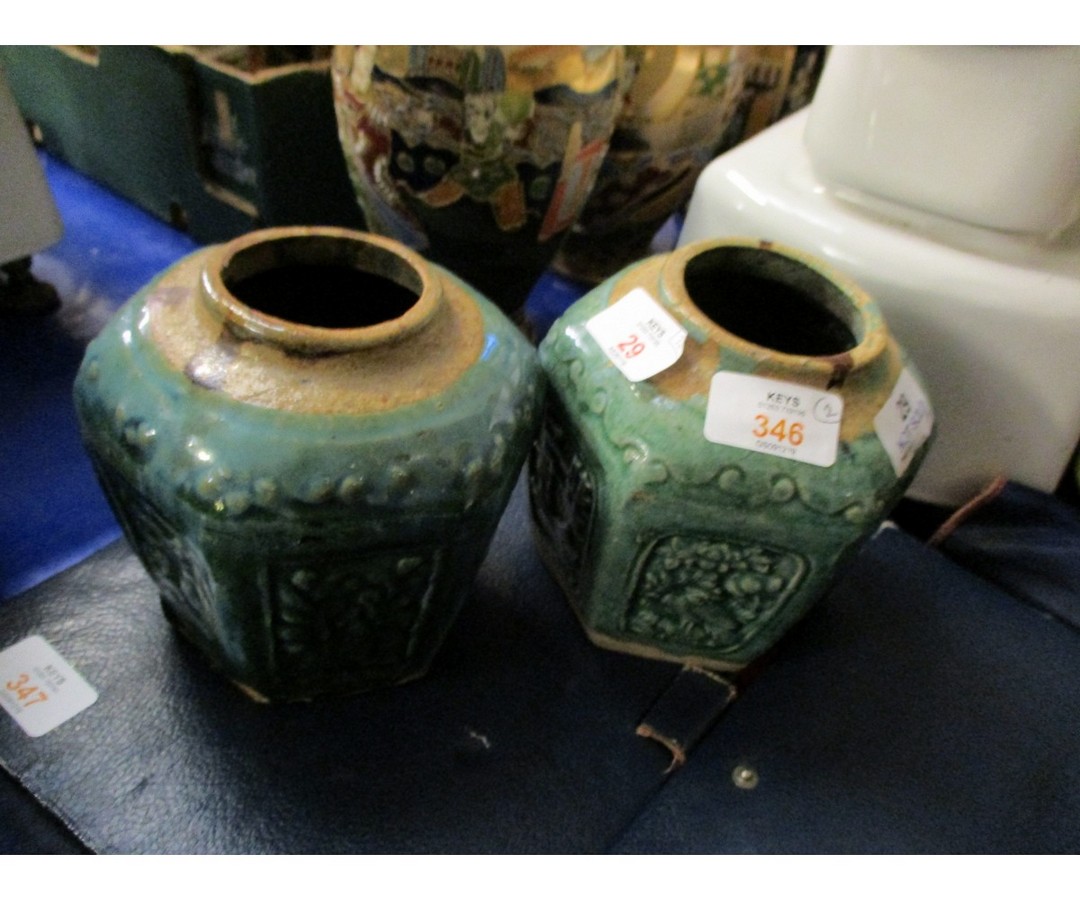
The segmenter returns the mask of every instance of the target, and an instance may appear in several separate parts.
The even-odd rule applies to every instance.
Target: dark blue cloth
[[[620,852],[761,853],[1076,853],[1080,848],[1080,638],[1075,631],[899,531],[889,528],[868,545],[826,600],[790,635],[688,761],[614,846]],[[1019,572],[989,552],[983,560],[1001,579],[1023,578],[1025,541],[1076,541],[1076,536],[1014,529],[1010,546],[1020,561]],[[753,771],[757,786],[741,789],[733,776],[743,766]],[[1043,580],[1054,585],[1064,573],[1047,569]]]
[[[63,301],[60,311],[41,318],[0,317],[0,601],[22,591],[77,562],[118,537],[120,531],[97,485],[80,439],[71,394],[74,377],[87,344],[113,311],[151,278],[197,245],[191,240],[105,190],[63,164],[43,154],[41,158],[65,228],[62,240],[34,257],[33,273],[56,288]]]
[[[1055,617],[1062,622],[1080,630],[1080,510],[1074,505],[1047,498],[1044,493],[1015,483],[1008,483],[995,501],[973,510],[960,527],[941,542],[940,548],[951,559],[1017,598]]]

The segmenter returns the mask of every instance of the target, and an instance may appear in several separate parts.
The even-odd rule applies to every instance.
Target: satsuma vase
[[[369,228],[398,239],[460,275],[511,314],[518,313],[539,276],[550,263],[567,228],[576,220],[600,170],[624,95],[626,73],[623,47],[478,46],[367,46],[334,48],[332,71],[339,135],[347,165]]]
[[[645,46],[636,45],[626,47],[632,81],[597,181],[576,223],[571,227],[554,262],[559,272],[579,281],[596,284],[649,254],[650,242],[663,223],[688,200],[700,171],[713,159],[736,110],[736,101],[742,96],[744,62],[736,46]]]

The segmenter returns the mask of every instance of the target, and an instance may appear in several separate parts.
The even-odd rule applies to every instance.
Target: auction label
[[[836,459],[844,401],[840,395],[797,384],[735,372],[717,372],[711,380],[703,435],[708,441],[825,467],[832,466]]]
[[[44,638],[35,635],[24,639],[0,652],[0,704],[30,737],[42,736],[91,705],[97,700],[98,694],[83,678]]]
[[[590,318],[585,327],[606,355],[632,383],[642,381],[672,366],[682,355],[687,332],[644,288],[635,288],[610,306]]]
[[[933,428],[934,417],[929,401],[908,369],[904,368],[889,398],[874,419],[875,429],[898,476],[903,475],[916,453],[929,437]]]

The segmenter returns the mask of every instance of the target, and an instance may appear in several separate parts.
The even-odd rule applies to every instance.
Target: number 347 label
[[[711,381],[703,436],[712,442],[825,467],[832,466],[836,459],[844,401],[840,395],[797,384],[741,373],[724,371],[716,373]]]
[[[31,636],[0,652],[0,704],[30,737],[42,736],[94,703],[99,695],[60,655],[45,639],[39,636]]]

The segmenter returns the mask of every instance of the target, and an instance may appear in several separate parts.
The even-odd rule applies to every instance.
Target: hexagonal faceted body
[[[535,432],[543,392],[533,349],[501,312],[450,275],[390,240],[331,229],[275,229],[197,253],[171,268],[132,299],[90,346],[76,383],[76,401],[87,449],[124,531],[156,584],[169,619],[229,677],[258,697],[285,700],[356,691],[416,678],[426,671],[476,574]]]
[[[580,300],[557,322],[540,346],[541,363],[550,378],[544,420],[530,463],[530,492],[538,547],[593,641],[604,647],[718,669],[740,669],[770,647],[824,593],[842,560],[877,528],[908,484],[926,451],[933,421],[924,391],[869,296],[818,261],[782,247],[747,241],[711,241],[689,246],[628,268]],[[686,334],[677,362],[650,376],[631,381],[618,355],[652,327],[639,311],[619,323],[610,341],[595,325],[596,316],[643,289],[668,319]]]

